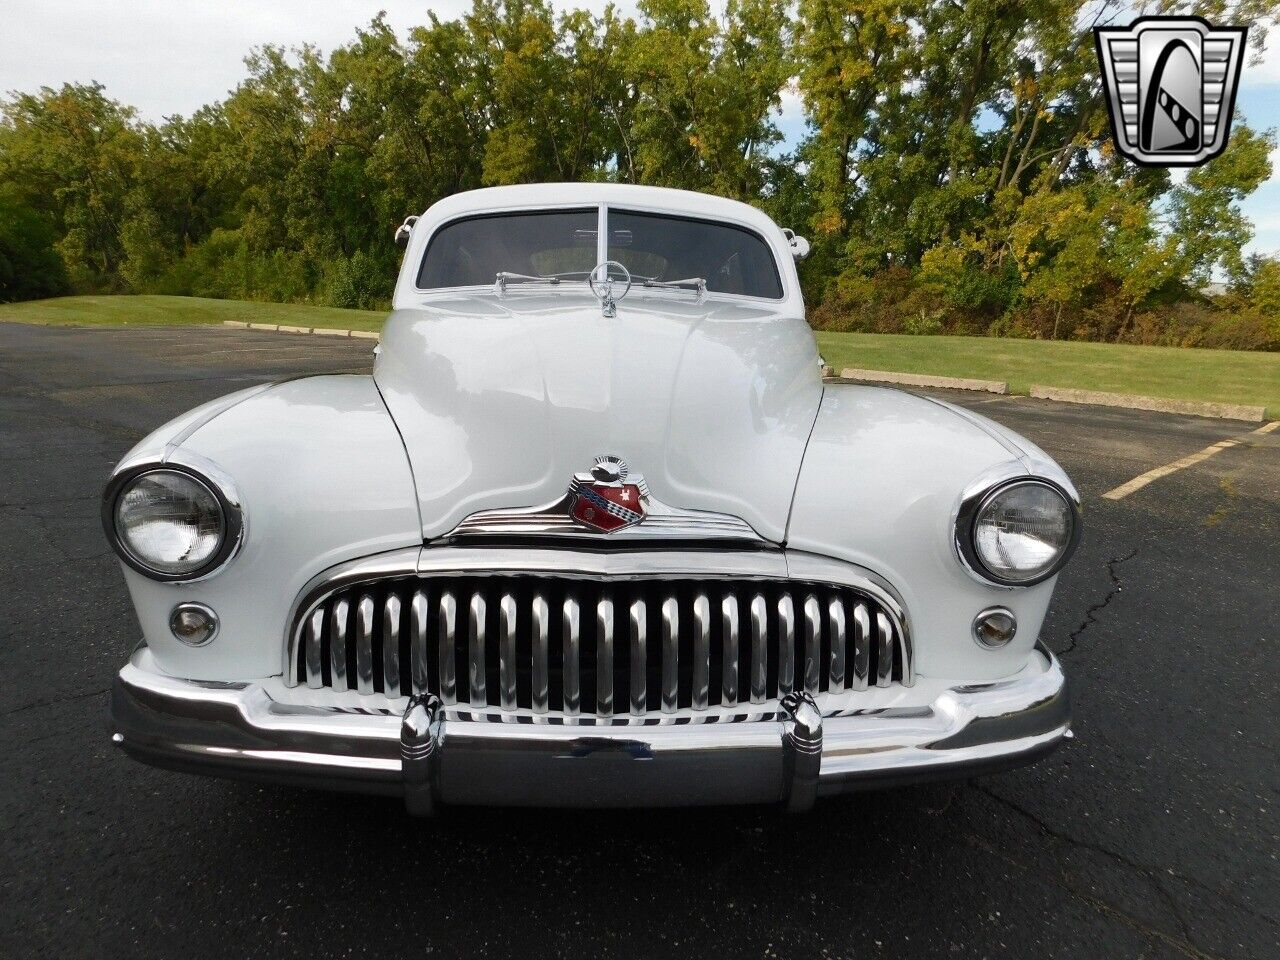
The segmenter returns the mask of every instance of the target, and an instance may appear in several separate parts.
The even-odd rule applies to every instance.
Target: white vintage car
[[[114,740],[134,758],[177,770],[400,795],[414,813],[450,804],[597,806],[774,803],[805,810],[819,796],[889,783],[968,775],[1035,760],[1070,735],[1065,675],[1038,637],[1056,577],[1080,538],[1079,499],[1064,472],[1034,445],[987,419],[933,398],[872,386],[824,384],[794,265],[808,244],[748,205],[693,193],[637,186],[566,184],[487,189],[450,197],[400,228],[407,250],[371,376],[313,376],[244,390],[189,412],[142,441],[117,468],[104,493],[103,526],[120,559],[145,637],[113,685]]]

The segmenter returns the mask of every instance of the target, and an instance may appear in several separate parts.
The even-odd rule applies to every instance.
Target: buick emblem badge
[[[569,488],[568,511],[570,518],[581,526],[602,533],[612,533],[639,523],[646,517],[649,494],[643,477],[638,474],[630,474],[626,462],[617,457],[602,456],[597,458],[590,472],[575,474]]]
[[[1215,27],[1200,17],[1141,17],[1128,27],[1101,27],[1094,30],[1104,89],[1117,151],[1140,166],[1199,166],[1222,153],[1226,146],[1245,47],[1246,27]]]

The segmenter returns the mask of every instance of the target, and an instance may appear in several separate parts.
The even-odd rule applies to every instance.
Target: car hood
[[[588,470],[597,456],[618,456],[646,479],[652,496],[673,507],[729,514],[743,519],[767,540],[782,541],[805,446],[821,400],[822,388],[815,341],[804,319],[740,301],[689,302],[682,294],[632,295],[618,305],[617,317],[607,319],[592,296],[569,292],[427,297],[419,307],[394,311],[384,328],[374,378],[405,442],[416,485],[424,538],[444,536],[470,514],[487,509],[543,506],[562,497],[573,474]]]

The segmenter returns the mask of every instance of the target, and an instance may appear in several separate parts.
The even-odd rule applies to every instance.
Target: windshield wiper
[[[636,277],[635,279],[640,282],[641,286],[647,289],[662,289],[689,290],[697,292],[700,297],[706,292],[706,279],[698,277],[669,281],[661,281],[654,278]]]
[[[500,271],[496,274],[495,281],[496,287],[499,293],[504,293],[508,285],[519,284],[539,283],[551,285],[558,285],[561,281],[578,277],[584,279],[590,274],[586,271],[578,271],[548,274],[544,275],[530,275],[504,271]]]

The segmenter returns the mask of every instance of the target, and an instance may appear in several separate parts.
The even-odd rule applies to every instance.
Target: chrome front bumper
[[[337,706],[306,705],[278,698],[266,683],[218,683],[183,680],[162,674],[144,646],[119,673],[112,693],[113,740],[134,758],[162,767],[214,775],[404,796],[410,811],[427,814],[440,804],[612,807],[783,802],[793,809],[807,809],[817,796],[871,787],[983,773],[1032,762],[1071,734],[1066,679],[1054,655],[1040,646],[1020,674],[997,682],[941,688],[927,702],[869,710],[841,710],[826,714],[805,694],[738,717],[568,723],[470,713],[465,705],[446,707],[433,698],[415,698],[403,715]]]

